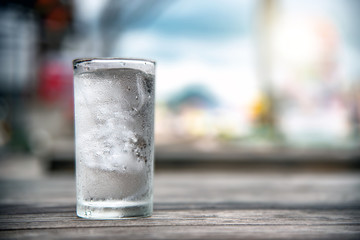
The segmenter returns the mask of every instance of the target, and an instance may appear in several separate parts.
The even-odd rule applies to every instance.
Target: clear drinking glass
[[[136,59],[104,58],[88,58],[73,60],[74,74],[75,133],[77,198],[77,215],[84,218],[103,219],[113,219],[131,217],[143,217],[152,215],[153,203],[153,197],[154,135],[154,99],[155,61]]]

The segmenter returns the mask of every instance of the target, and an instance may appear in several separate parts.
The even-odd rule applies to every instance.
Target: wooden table
[[[154,213],[152,217],[139,219],[98,221],[78,218],[75,213],[75,185],[73,176],[53,176],[30,180],[2,180],[0,186],[0,239],[360,239],[360,172],[316,172],[272,171],[210,170],[185,169],[180,171],[158,171],[155,175],[155,196]]]

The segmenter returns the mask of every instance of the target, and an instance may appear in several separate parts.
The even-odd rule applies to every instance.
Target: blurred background
[[[327,166],[359,168],[360,154],[360,27],[360,1],[354,0],[221,0],[37,0],[1,0],[0,5],[0,169],[1,177],[13,177],[19,168],[25,169],[21,175],[33,176],[58,170],[74,169],[74,151],[72,59],[82,57],[116,57],[149,58],[157,61],[155,134],[156,144],[156,167],[204,164],[208,165],[229,164],[297,165],[322,163]]]

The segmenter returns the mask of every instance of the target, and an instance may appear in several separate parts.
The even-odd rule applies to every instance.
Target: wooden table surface
[[[52,176],[29,180],[0,180],[0,239],[360,239],[360,172],[279,172],[227,170],[191,170],[161,171],[155,173],[155,184],[154,215],[149,218],[99,221],[77,218],[75,211],[75,183],[73,176]]]

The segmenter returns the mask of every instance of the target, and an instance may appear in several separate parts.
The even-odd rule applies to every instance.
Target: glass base
[[[93,201],[89,202],[85,201],[77,202],[77,215],[82,218],[103,220],[108,219],[116,219],[133,218],[148,217],[152,215],[153,206],[151,202],[140,202],[118,201]]]

